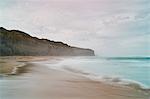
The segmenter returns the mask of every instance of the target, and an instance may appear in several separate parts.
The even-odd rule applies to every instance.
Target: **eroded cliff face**
[[[0,30],[0,56],[10,56],[14,55],[23,56],[42,56],[94,56],[94,51],[90,49],[86,49],[74,47],[72,47],[68,45],[61,42],[49,41],[51,40],[43,39],[39,39],[35,37],[33,37],[29,35],[28,34],[21,31],[15,30],[6,30],[6,29],[1,27]]]

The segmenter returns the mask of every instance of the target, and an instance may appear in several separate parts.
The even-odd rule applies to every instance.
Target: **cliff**
[[[0,56],[34,56],[94,56],[94,51],[90,49],[86,49],[74,47],[68,45],[61,42],[49,41],[51,40],[43,39],[39,39],[35,37],[33,37],[28,34],[18,30],[6,30],[5,28],[1,27],[0,28]]]

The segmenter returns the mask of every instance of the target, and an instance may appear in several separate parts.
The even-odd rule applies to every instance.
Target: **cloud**
[[[146,43],[150,41],[145,39],[150,32],[150,10],[149,12],[150,4],[150,0],[134,0],[130,1],[124,0],[69,0],[6,0],[0,3],[0,26],[3,26],[9,29],[19,29],[31,34],[33,36],[37,36],[40,38],[46,38],[54,40],[62,41],[68,44],[83,47],[95,49],[97,54],[105,56],[114,55],[112,56],[127,55],[144,55],[148,53],[144,53],[144,49],[148,49]],[[135,44],[137,46],[131,46]]]

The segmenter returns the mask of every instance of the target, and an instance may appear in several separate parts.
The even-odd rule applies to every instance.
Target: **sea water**
[[[139,84],[143,87],[146,88],[150,88],[150,58],[148,57],[104,57],[98,57],[94,56],[96,57],[71,57],[65,58],[60,62],[54,65],[50,65],[52,68],[52,66],[56,68],[56,67],[60,67],[64,69],[72,71],[76,73],[81,73],[90,76],[90,75],[94,75],[100,78],[100,77],[105,79],[113,81],[112,79],[115,79],[116,83],[120,79],[125,82],[125,81],[132,82]]]

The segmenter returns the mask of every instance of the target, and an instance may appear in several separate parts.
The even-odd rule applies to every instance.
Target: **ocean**
[[[150,87],[150,58],[148,57],[99,57],[95,56],[93,57],[66,57],[64,58],[60,61],[56,63],[52,64],[47,61],[48,62],[42,62],[43,65],[43,63],[51,68],[65,70],[79,74],[81,74],[95,80],[98,80],[112,83],[125,84],[129,85],[129,84],[133,83],[139,85],[144,88],[149,89]]]

